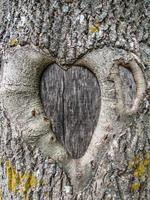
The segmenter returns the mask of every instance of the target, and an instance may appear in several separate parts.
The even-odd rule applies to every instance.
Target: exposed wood
[[[48,67],[44,73],[42,77],[41,84],[41,96],[44,107],[46,114],[51,121],[53,130],[57,137],[60,142],[65,146],[73,158],[78,158],[82,156],[86,150],[90,142],[92,135],[97,123],[99,115],[100,109],[100,88],[98,84],[97,80],[93,73],[87,69],[83,67],[75,66],[66,71],[63,70],[55,64]]]
[[[126,109],[127,109],[131,108],[136,94],[136,87],[135,82],[133,76],[129,70],[122,66],[120,68],[120,75],[122,86],[122,90],[123,94],[124,102]]]

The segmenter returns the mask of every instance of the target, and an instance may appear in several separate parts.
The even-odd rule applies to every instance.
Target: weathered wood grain
[[[97,81],[96,77],[88,69],[78,66],[74,66],[67,71],[63,71],[63,70],[55,64],[48,67],[44,73],[41,79],[41,97],[46,115],[51,121],[53,130],[59,141],[65,146],[67,150],[74,158],[78,158],[82,156],[86,150],[89,144],[98,119],[100,108],[100,88]]]
[[[131,108],[136,95],[136,85],[132,74],[129,70],[124,67],[120,66],[120,76],[122,85],[122,89],[124,101],[124,106],[125,104],[126,109]]]

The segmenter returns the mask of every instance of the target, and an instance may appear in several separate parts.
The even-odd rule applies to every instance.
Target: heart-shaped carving
[[[52,128],[57,138],[64,146],[67,150],[70,155],[74,158],[78,158],[82,156],[85,152],[91,140],[95,127],[96,127],[100,111],[100,90],[98,82],[96,78],[92,72],[87,69],[83,67],[75,66],[71,67],[69,70],[65,71],[57,65],[53,64],[48,67],[44,72],[41,79],[41,97],[44,108],[46,115],[52,123]]]
[[[119,124],[122,120],[126,120],[126,117],[136,114],[140,107],[140,105],[144,98],[146,89],[146,85],[144,75],[142,69],[143,65],[138,57],[123,50],[117,49],[106,48],[95,50],[82,57],[81,59],[77,60],[75,64],[79,66],[84,66],[85,68],[77,68],[82,70],[77,73],[76,68],[72,73],[69,69],[67,73],[60,71],[64,76],[57,75],[60,73],[52,73],[50,77],[46,71],[43,75],[43,79],[42,84],[50,82],[51,88],[47,89],[44,85],[41,93],[45,99],[44,94],[48,95],[52,88],[57,89],[58,96],[55,91],[49,97],[53,97],[52,102],[52,108],[48,111],[51,113],[58,113],[57,115],[65,120],[67,119],[65,126],[71,129],[66,128],[67,131],[64,135],[65,146],[68,148],[66,144],[68,143],[72,146],[75,141],[76,135],[85,133],[83,143],[78,138],[77,144],[81,144],[80,149],[84,144],[85,138],[89,138],[86,145],[89,145],[84,154],[80,159],[72,159],[61,144],[57,141],[51,129],[51,124],[49,120],[46,120],[45,115],[39,94],[39,84],[41,76],[46,67],[56,62],[56,58],[53,57],[48,53],[34,46],[26,46],[24,47],[17,47],[11,50],[9,48],[5,53],[2,65],[4,70],[3,71],[2,80],[1,84],[3,88],[1,95],[3,106],[7,111],[9,117],[13,123],[14,130],[17,130],[22,137],[25,143],[37,146],[45,156],[49,156],[59,164],[69,176],[72,184],[76,193],[83,190],[90,182],[95,173],[98,168],[100,161],[106,153],[110,150],[109,146],[111,137],[114,133],[119,133],[122,128]],[[119,70],[120,66],[125,68],[131,71],[136,87],[136,93],[131,106],[126,108],[124,102],[124,94],[122,91],[122,85]],[[90,75],[83,76],[86,68],[90,69],[95,75],[101,88],[101,98],[95,95],[98,91],[95,92],[95,84],[91,82],[94,76]],[[92,132],[98,117],[98,122],[92,137],[90,132]],[[76,129],[81,122],[81,127],[86,127],[85,132],[80,128]],[[90,88],[89,92],[85,90],[87,94],[84,97],[84,88]],[[101,107],[96,107],[100,101],[96,102],[98,98],[101,100]],[[63,109],[55,109],[62,104],[58,103],[62,101]],[[54,130],[55,125],[53,123],[54,119],[50,117]],[[48,98],[46,103],[47,107],[50,105]],[[56,72],[60,68],[54,68],[53,72]],[[116,93],[116,98],[112,98],[114,95],[114,89]],[[120,115],[120,121],[115,122]],[[67,113],[67,108],[72,108]],[[110,125],[113,126],[110,130]],[[83,109],[81,105],[85,106]],[[91,106],[96,105],[95,108]],[[82,95],[80,97],[80,91]],[[62,93],[64,95],[58,95]],[[100,113],[99,117],[97,113]],[[60,122],[58,119],[56,122]],[[68,133],[71,135],[67,136]]]

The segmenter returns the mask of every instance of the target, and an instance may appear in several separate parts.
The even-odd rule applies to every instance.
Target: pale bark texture
[[[0,200],[150,200],[150,40],[149,36],[150,24],[149,20],[150,12],[150,0],[77,0],[0,0]]]

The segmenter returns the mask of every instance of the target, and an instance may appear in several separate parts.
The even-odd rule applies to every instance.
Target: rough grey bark
[[[10,1],[0,0],[0,50],[2,58],[2,68],[0,72],[2,83],[7,82],[3,74],[7,75],[3,66],[6,66],[8,59],[7,54],[5,50],[14,51],[16,45],[18,49],[24,46],[28,49],[32,44],[49,53],[55,57],[55,62],[64,67],[75,62],[81,65],[79,58],[85,55],[84,63],[86,60],[86,53],[90,51],[94,53],[94,49],[99,48],[101,52],[105,52],[103,55],[103,61],[100,65],[101,72],[100,76],[102,84],[101,88],[107,93],[102,93],[103,100],[105,96],[106,106],[103,104],[100,111],[101,116],[100,120],[108,117],[107,122],[100,129],[105,129],[107,135],[100,135],[101,144],[99,146],[100,153],[99,154],[97,169],[94,176],[92,176],[90,184],[81,192],[75,193],[72,184],[72,180],[49,156],[45,157],[40,151],[36,145],[28,145],[24,142],[21,134],[13,122],[13,113],[9,113],[6,106],[9,101],[10,96],[1,96],[0,131],[0,155],[1,159],[0,172],[0,199],[20,199],[75,199],[79,200],[121,199],[150,199],[150,111],[149,107],[150,97],[150,76],[149,19],[149,2],[145,0],[143,1],[96,1],[36,1]],[[111,55],[118,56],[125,49],[125,54],[133,52],[138,56],[144,65],[141,69],[144,74],[147,87],[144,97],[136,114],[124,116],[114,107],[119,101],[115,81],[112,77],[104,76],[109,74],[111,67],[115,63]],[[122,76],[123,84],[122,88],[125,99],[125,105],[132,104],[134,98],[135,88],[133,79],[127,69],[126,69]],[[103,112],[107,106],[112,108],[111,112]],[[116,55],[108,52],[112,51],[117,52]],[[127,88],[130,92],[127,95]],[[24,64],[23,69],[27,69]],[[129,86],[134,87],[129,90]],[[6,88],[1,87],[1,91]]]

